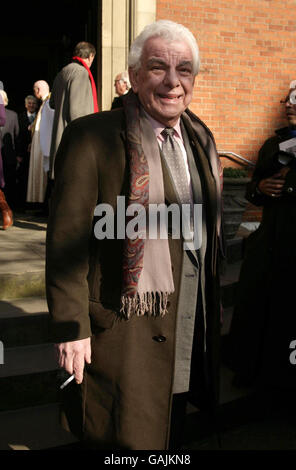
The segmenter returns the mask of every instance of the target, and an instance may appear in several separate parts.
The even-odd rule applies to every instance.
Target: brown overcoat
[[[169,240],[175,291],[170,297],[168,313],[163,317],[133,317],[128,321],[120,319],[118,314],[122,282],[122,256],[123,240],[97,240],[94,235],[94,209],[98,203],[108,203],[116,210],[117,195],[129,195],[129,172],[126,150],[124,110],[119,109],[77,119],[66,128],[57,156],[55,169],[56,177],[54,193],[52,198],[47,236],[47,294],[49,309],[52,319],[52,338],[55,343],[92,337],[92,364],[86,367],[83,384],[78,387],[74,382],[66,388],[65,410],[71,430],[80,437],[95,442],[103,447],[134,449],[164,449],[168,446],[174,364],[176,313],[183,251],[182,240]],[[209,162],[210,158],[216,158],[215,144],[209,130],[198,120],[192,121],[185,112],[183,119],[194,153],[196,164],[200,175],[207,217],[206,290],[207,353],[202,355],[200,363],[209,380],[200,380],[200,372],[198,388],[192,379],[191,387],[194,394],[199,397],[200,406],[216,401],[218,388],[219,312],[219,283],[217,269],[217,206],[216,187]],[[165,198],[171,203],[170,186],[164,173]],[[158,341],[161,335],[166,341]]]

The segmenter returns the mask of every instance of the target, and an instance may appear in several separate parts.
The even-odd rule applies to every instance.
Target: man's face
[[[25,104],[26,109],[31,113],[34,113],[35,112],[37,108],[37,104],[35,100],[30,99],[26,101]]]
[[[296,90],[294,89],[290,89],[289,93],[284,102],[285,102],[285,107],[287,119],[290,127],[295,128],[296,128],[296,104],[292,104],[289,99],[292,92]]]
[[[40,87],[35,85],[34,86],[33,88],[34,94],[35,95],[37,99],[41,99],[42,98],[41,93]]]
[[[120,75],[117,75],[115,78],[114,84],[116,93],[120,96],[124,94],[127,90],[127,86],[125,82],[122,80]]]
[[[178,119],[191,102],[195,78],[193,74],[193,63],[192,53],[189,45],[183,41],[175,41],[169,42],[162,38],[156,37],[147,40],[144,46],[141,59],[141,68],[136,72],[130,69],[130,77],[133,89],[137,93],[142,104],[147,113],[166,126],[174,126]]]

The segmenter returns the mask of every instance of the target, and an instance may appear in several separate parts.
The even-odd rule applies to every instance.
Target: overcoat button
[[[291,193],[292,191],[293,193],[293,188],[292,187],[288,187],[287,190],[287,192]]]
[[[166,337],[161,335],[156,335],[158,336],[154,336],[152,339],[157,342],[164,342],[166,341]]]

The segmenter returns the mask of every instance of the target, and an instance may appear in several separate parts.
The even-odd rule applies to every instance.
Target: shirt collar
[[[166,127],[161,123],[153,118],[143,109],[143,110],[149,121],[155,133],[156,137],[162,141],[164,140],[164,139],[161,133]],[[180,117],[177,122],[173,128],[175,132],[175,136],[179,138],[183,141],[180,124]]]

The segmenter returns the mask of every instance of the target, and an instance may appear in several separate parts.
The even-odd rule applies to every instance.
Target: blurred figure
[[[115,90],[118,96],[114,98],[111,109],[115,109],[123,106],[122,99],[123,96],[128,93],[128,92],[131,87],[129,79],[128,71],[124,71],[116,76],[115,79],[114,84]]]
[[[31,129],[37,114],[38,105],[38,101],[36,97],[32,95],[28,95],[25,99],[25,106],[26,110],[19,115],[19,155],[17,158],[17,204],[20,209],[24,209],[26,201],[28,179],[30,152],[32,136]]]
[[[32,132],[32,141],[30,155],[30,159],[28,181],[27,202],[40,203],[44,203],[47,184],[47,173],[49,169],[48,159],[49,161],[49,151],[46,156],[42,150],[41,139],[41,134],[40,134],[42,122],[44,119],[44,112],[50,96],[48,83],[44,80],[40,80],[35,82],[33,88],[36,98],[41,100],[42,103],[40,107],[33,125]],[[47,133],[51,137],[52,125],[48,125],[49,128],[43,127],[43,133]],[[52,114],[55,111],[51,110]]]
[[[2,189],[4,188],[5,184],[3,170],[1,150],[2,144],[2,136],[1,138],[2,133],[0,131],[0,208],[2,216],[3,222],[3,229],[5,230],[13,224],[13,215],[11,210],[7,203],[4,193]],[[2,95],[0,95],[0,127],[4,127],[6,120],[6,116],[4,103]]]
[[[295,240],[296,232],[296,81],[291,83],[284,103],[288,126],[276,131],[276,135],[268,139],[261,148],[252,179],[247,188],[246,198],[253,204],[264,208],[260,227],[248,237],[245,258],[242,265],[236,296],[236,303],[230,333],[231,354],[235,376],[235,384],[239,386],[254,386],[258,389],[263,388],[270,392],[276,390],[290,390],[294,396],[296,385],[296,367],[290,361],[290,346],[296,339],[296,318],[294,308],[296,249]]]
[[[56,154],[64,129],[70,122],[79,117],[99,111],[98,110],[97,95],[95,83],[90,68],[93,62],[96,52],[95,46],[87,42],[79,42],[74,49],[72,62],[64,67],[57,75],[54,81],[50,101],[50,107],[55,110],[50,155],[50,178],[54,180],[54,163]]]
[[[8,102],[8,98],[6,92],[0,89],[0,93],[3,99],[6,113],[6,121],[4,126],[2,129],[2,146],[1,151],[2,155],[5,184],[5,195],[9,205],[13,208],[15,206],[16,198],[16,168],[18,152],[19,123],[17,113],[7,108]]]

